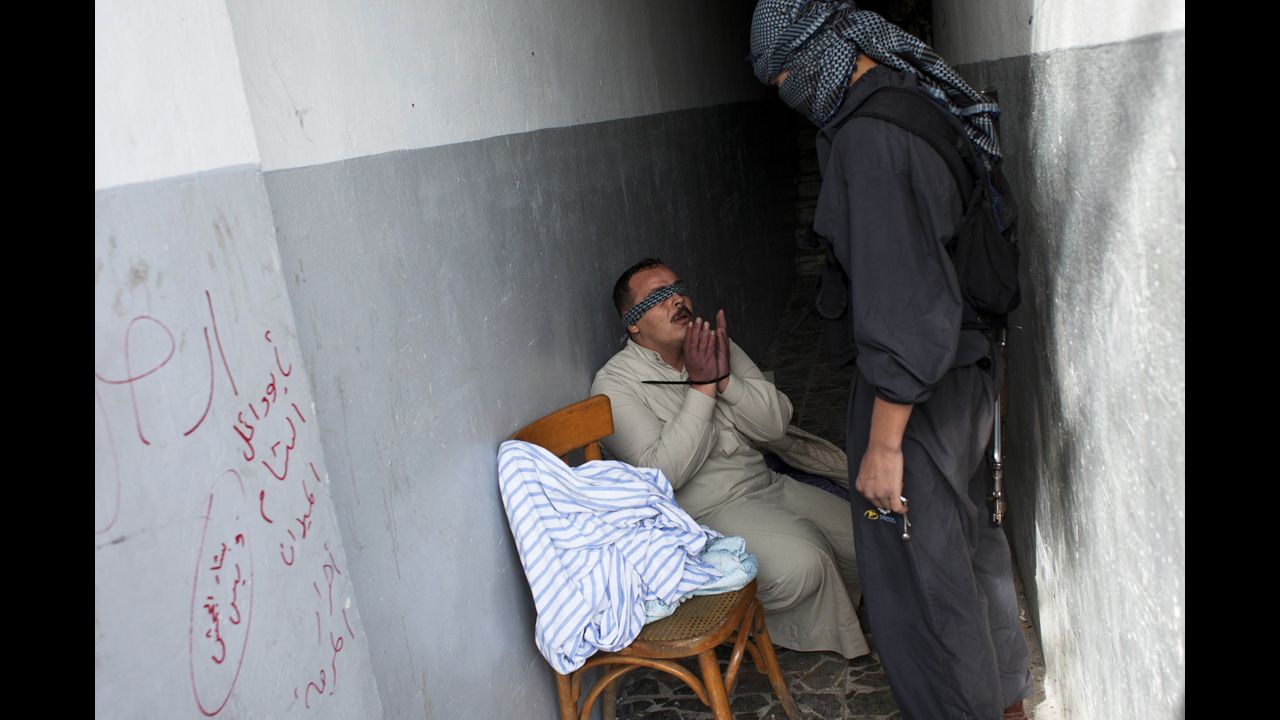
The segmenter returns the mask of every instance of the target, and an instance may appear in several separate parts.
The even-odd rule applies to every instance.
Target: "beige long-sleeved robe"
[[[731,377],[724,393],[714,399],[686,385],[644,385],[643,380],[686,380],[689,375],[666,364],[658,353],[627,340],[627,344],[596,373],[591,392],[610,396],[615,432],[602,441],[610,455],[631,465],[661,469],[673,486],[677,503],[699,522],[725,534],[741,536],[759,560],[758,587],[772,640],[782,646],[802,651],[831,650],[851,658],[870,652],[853,606],[859,589],[849,505],[821,490],[771,471],[751,441],[770,441],[784,436],[793,411],[789,399],[767,380],[741,348],[731,342]]]

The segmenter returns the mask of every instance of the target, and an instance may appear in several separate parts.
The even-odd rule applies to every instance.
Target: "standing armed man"
[[[993,422],[995,392],[1004,369],[984,332],[962,326],[962,296],[946,244],[956,233],[965,205],[944,160],[924,139],[882,118],[850,117],[879,88],[906,88],[934,99],[937,112],[980,149],[992,165],[1001,159],[991,120],[999,109],[970,87],[931,49],[874,13],[855,9],[854,3],[763,0],[756,7],[751,32],[752,66],[759,81],[778,87],[781,98],[820,128],[816,144],[823,177],[813,227],[829,244],[832,271],[824,276],[824,293],[837,292],[835,306],[845,305],[842,328],[858,369],[851,392],[846,444],[855,490],[852,500],[857,554],[871,629],[893,693],[906,719],[1024,717],[1020,701],[1032,691],[1027,652],[1020,630],[1007,541],[985,517],[983,455]]]

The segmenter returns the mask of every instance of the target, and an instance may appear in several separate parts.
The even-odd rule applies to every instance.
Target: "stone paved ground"
[[[779,648],[776,653],[789,688],[805,720],[868,720],[900,717],[880,665],[868,656],[851,662],[836,654],[825,652],[802,653]],[[641,669],[625,677],[619,695],[617,720],[712,720],[712,714],[682,682],[659,673]],[[731,708],[737,720],[786,720],[765,676],[755,670],[747,657],[731,699]],[[722,670],[727,661],[728,647],[720,648]],[[696,662],[686,665],[696,673]]]

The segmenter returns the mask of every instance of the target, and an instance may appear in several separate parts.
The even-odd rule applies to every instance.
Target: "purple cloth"
[[[765,452],[764,456],[766,465],[775,472],[786,475],[800,482],[814,486],[827,491],[847,501],[849,497],[848,492],[845,488],[824,477],[804,472],[791,466],[775,454]]]

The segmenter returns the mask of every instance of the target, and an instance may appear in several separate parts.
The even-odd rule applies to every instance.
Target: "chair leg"
[[[601,714],[602,720],[615,720],[616,716],[617,699],[618,687],[620,680],[616,680],[608,684],[603,692],[601,710]]]
[[[800,720],[800,713],[782,675],[765,623],[763,607],[757,604],[755,609],[756,617],[756,643],[765,665],[767,675],[775,694],[778,698],[784,713],[789,720]]]
[[[571,677],[554,671],[555,675],[557,694],[560,705],[560,720],[576,720],[577,712],[577,700],[571,693]]]
[[[715,720],[733,720],[729,705],[723,680],[720,673],[714,649],[708,649],[698,655],[699,664],[703,677],[703,681]]]

